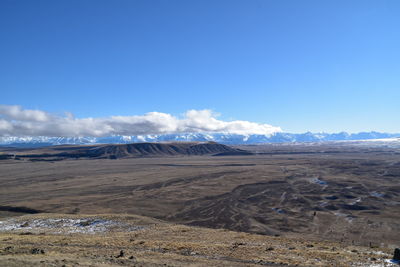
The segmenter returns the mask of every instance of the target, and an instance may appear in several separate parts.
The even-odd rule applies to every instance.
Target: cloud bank
[[[34,110],[24,109],[20,106],[14,105],[0,105],[0,136],[38,136],[61,137],[81,137],[85,136],[100,137],[116,135],[128,136],[133,135],[159,134],[182,133],[222,133],[248,135],[252,134],[269,135],[281,131],[280,127],[276,127],[266,124],[262,124],[246,121],[226,121],[218,120],[215,114],[210,110],[189,110],[180,118],[171,115],[166,113],[154,112],[150,112],[143,115],[129,116],[113,116],[102,118],[76,118],[69,113],[64,116],[60,116],[39,110]]]

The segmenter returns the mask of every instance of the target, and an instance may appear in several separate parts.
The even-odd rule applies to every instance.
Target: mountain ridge
[[[295,133],[285,133],[281,132],[270,135],[258,135],[254,134],[248,135],[231,134],[223,133],[195,133],[173,134],[147,135],[125,136],[89,137],[49,137],[43,136],[33,137],[29,136],[23,137],[0,137],[0,146],[10,146],[25,147],[45,146],[69,144],[79,145],[90,144],[124,144],[144,142],[156,143],[165,142],[183,141],[190,142],[205,142],[212,141],[227,145],[246,144],[279,143],[308,142],[343,141],[351,141],[376,139],[395,138],[400,137],[400,133],[384,133],[371,131],[373,132],[346,133],[348,132],[332,133],[313,133],[309,132],[297,134]]]
[[[179,143],[142,143],[120,144],[77,145],[67,145],[51,146],[39,148],[25,149],[14,154],[13,157],[18,159],[27,158],[33,160],[74,158],[107,158],[112,159],[138,157],[157,157],[180,156],[222,155],[226,154],[231,155],[241,154],[245,153],[252,154],[249,152],[213,142],[181,142]],[[11,157],[9,154],[8,157],[3,157],[6,159]]]

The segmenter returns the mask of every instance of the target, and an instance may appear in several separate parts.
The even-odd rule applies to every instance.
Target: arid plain
[[[51,157],[37,158],[6,159],[0,161],[0,204],[3,217],[22,214],[19,209],[29,208],[33,212],[79,215],[84,214],[104,214],[137,215],[155,218],[166,222],[266,235],[272,238],[286,238],[319,242],[333,241],[344,246],[360,246],[372,248],[391,249],[399,246],[400,234],[400,153],[398,149],[387,147],[367,147],[325,144],[321,145],[273,145],[241,146],[235,148],[255,153],[250,155],[218,156],[211,154],[188,156],[163,156],[96,158],[63,158]],[[21,150],[3,149],[3,154],[23,155],[45,153],[41,150]]]

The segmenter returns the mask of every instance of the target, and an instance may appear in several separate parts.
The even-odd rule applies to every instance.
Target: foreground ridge
[[[382,248],[374,248],[350,245],[332,242],[321,242],[236,232],[219,229],[211,229],[173,224],[142,216],[128,215],[77,215],[55,214],[39,214],[35,215],[27,215],[12,219],[0,220],[0,266],[54,266],[54,264],[89,266],[189,266],[346,266],[379,266],[374,264],[386,264],[390,266],[391,250]],[[74,231],[62,231],[56,227],[58,223],[70,224]]]

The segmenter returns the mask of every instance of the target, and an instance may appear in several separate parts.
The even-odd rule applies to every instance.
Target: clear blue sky
[[[400,133],[400,1],[339,0],[325,1],[245,0],[241,1],[171,0],[121,0],[115,1],[87,0],[43,1],[1,0],[0,5],[0,104],[16,105],[59,113],[70,111],[78,117],[120,115],[139,115],[152,111],[164,112],[178,115],[190,109],[212,109],[221,114],[221,120],[237,119],[271,124],[289,132],[322,131],[330,132],[345,131],[353,132],[374,130]]]

